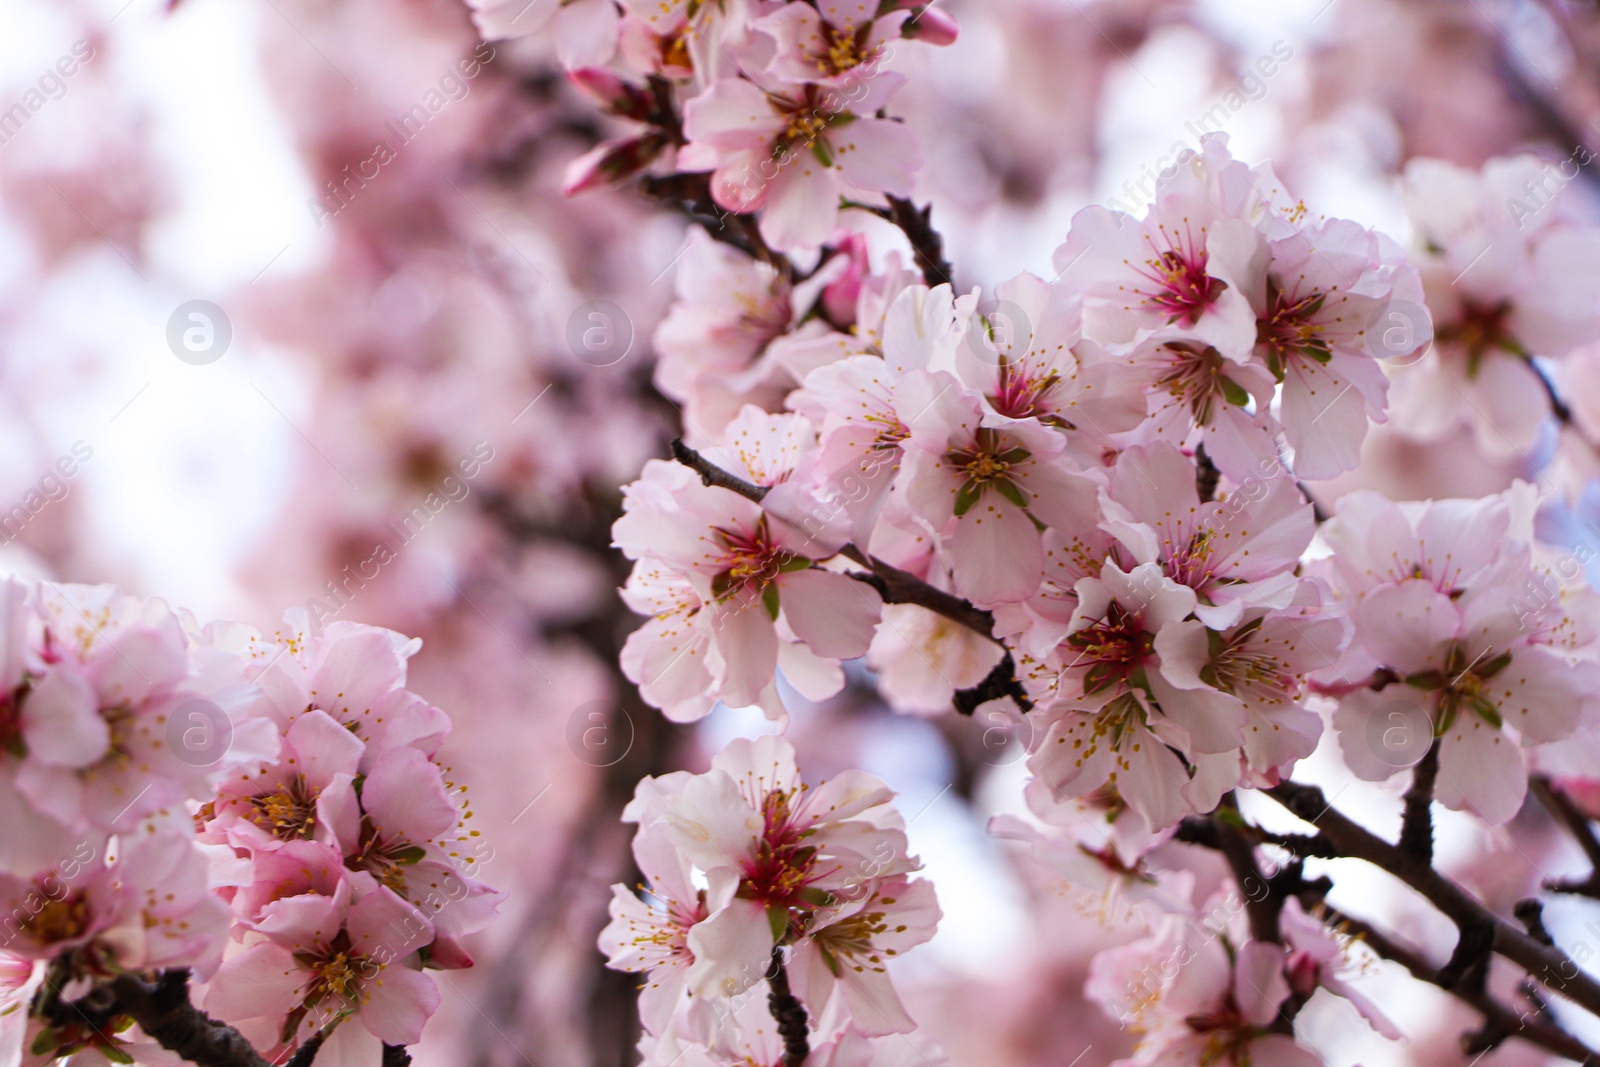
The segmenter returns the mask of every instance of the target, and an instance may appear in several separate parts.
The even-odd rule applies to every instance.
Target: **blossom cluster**
[[[728,212],[761,212],[760,234],[776,250],[815,248],[832,237],[843,204],[881,209],[890,197],[909,197],[921,158],[915,135],[882,112],[905,82],[905,75],[889,69],[900,41],[951,44],[958,27],[937,5],[916,0],[831,0],[818,4],[747,0],[664,4],[651,0],[581,0],[566,4],[551,0],[471,0],[478,26],[487,38],[522,36],[547,29],[575,80],[617,118],[649,124],[661,104],[651,93],[665,91],[682,117],[670,135],[652,127],[600,145],[573,163],[566,184],[570,193],[661,169],[709,175],[709,191],[717,206]]]
[[[1297,479],[1333,476],[1354,464],[1371,414],[1380,415],[1388,381],[1370,327],[1420,292],[1416,273],[1388,240],[1343,220],[1306,221],[1304,207],[1288,205],[1269,170],[1232,161],[1221,138],[1208,138],[1205,152],[1170,177],[1145,221],[1087,208],[1074,222],[1051,282],[1026,273],[985,294],[929,285],[902,269],[872,274],[858,245],[847,243],[818,273],[854,293],[853,306],[821,289],[797,302],[804,321],[777,335],[755,330],[739,313],[753,291],[776,295],[782,279],[747,259],[742,284],[687,288],[661,328],[663,387],[683,389],[691,436],[719,468],[765,491],[758,501],[669,462],[653,462],[627,491],[615,542],[638,563],[623,595],[653,618],[630,639],[623,663],[647,699],[678,720],[701,716],[719,700],[783,715],[774,673],[812,700],[842,687],[841,660],[865,654],[892,705],[936,711],[1011,655],[1033,706],[1035,796],[1045,808],[1109,786],[1156,829],[1210,808],[1231,787],[1272,782],[1315,746],[1322,721],[1302,705],[1307,675],[1338,663],[1349,625],[1324,582],[1300,571],[1317,522]],[[885,605],[859,564],[863,552],[992,613],[992,634],[930,624],[926,606]],[[699,241],[685,263],[733,273],[737,254]],[[1199,492],[1197,463],[1212,464],[1221,494]],[[715,418],[732,390],[745,402],[723,426]]]
[[[469,843],[466,804],[433,759],[449,728],[445,714],[405,689],[405,661],[418,645],[388,631],[341,622],[314,639],[291,619],[272,641],[236,623],[200,624],[159,601],[123,596],[110,586],[31,585],[13,577],[0,586],[4,675],[0,683],[0,803],[8,829],[0,842],[0,935],[10,1007],[0,1060],[26,1049],[42,1062],[88,1050],[115,1063],[162,1053],[136,1030],[97,1028],[58,1005],[120,975],[183,970],[206,982],[206,1008],[229,1022],[271,1017],[252,1043],[270,1055],[353,1013],[360,1023],[335,1028],[329,1041],[377,1063],[381,1043],[412,1044],[439,997],[421,968],[471,965],[457,938],[487,923],[499,896],[470,875],[481,852]]]
[[[802,781],[789,741],[770,735],[731,743],[702,775],[678,772],[642,780],[624,818],[640,825],[632,848],[646,882],[638,894],[622,885],[613,886],[612,917],[599,942],[615,968],[645,973],[640,999],[643,1063],[663,1067],[687,1055],[697,1064],[780,1063],[786,1050],[768,1015],[768,997],[780,972],[817,1026],[812,1055],[821,1063],[897,1064],[915,1025],[896,994],[888,972],[889,961],[931,937],[941,915],[929,880],[911,877],[922,865],[908,851],[903,822],[884,783],[856,770],[814,785]]]
[[[1225,134],[1205,134],[1157,176],[1142,215],[1095,206],[1077,212],[1045,276],[963,289],[910,198],[921,155],[912,129],[892,115],[899,41],[952,44],[957,29],[930,4],[768,0],[676,5],[606,0],[528,5],[472,2],[487,37],[549,31],[574,84],[634,131],[574,162],[568,192],[631,179],[700,223],[678,261],[676,299],[655,332],[655,384],[683,413],[683,440],[625,489],[613,542],[634,564],[621,596],[646,622],[629,637],[620,664],[646,701],[677,722],[698,721],[719,705],[760,708],[775,722],[856,682],[910,715],[977,710],[1013,724],[1027,759],[1027,813],[990,824],[1113,912],[1128,902],[1164,916],[1148,938],[1098,956],[1087,992],[1141,1037],[1129,1064],[1318,1063],[1320,1055],[1294,1037],[1293,1017],[1317,989],[1353,1002],[1384,1037],[1399,1033],[1347,980],[1351,954],[1304,886],[1235,905],[1221,923],[1197,924],[1194,875],[1171,867],[1168,844],[1222,841],[1240,825],[1235,790],[1277,790],[1321,745],[1369,782],[1410,772],[1423,798],[1501,825],[1521,809],[1531,768],[1568,776],[1576,760],[1559,745],[1600,732],[1594,597],[1576,566],[1536,536],[1536,513],[1555,499],[1525,483],[1483,498],[1397,505],[1374,491],[1345,492],[1329,517],[1307,488],[1356,471],[1379,423],[1411,439],[1440,440],[1467,430],[1482,454],[1525,459],[1557,421],[1569,497],[1600,468],[1582,438],[1600,419],[1582,386],[1594,383],[1600,230],[1578,224],[1569,201],[1535,196],[1546,170],[1532,157],[1493,161],[1479,171],[1418,159],[1404,175],[1412,248],[1355,222],[1314,213],[1264,165],[1233,159]],[[834,949],[841,886],[875,834],[888,845],[893,900],[926,914],[895,929],[924,940],[935,912],[916,897],[897,824],[856,815],[887,800],[867,784],[804,790],[783,741],[734,742],[705,774],[646,779],[631,809],[643,897],[619,886],[602,946],[615,966],[648,973],[641,997],[646,1062],[793,1063],[784,998],[792,974],[825,1057],[841,1036],[910,1031],[911,1021],[873,967],[856,973]],[[739,998],[767,990],[771,1017]]]
[[[614,541],[636,564],[622,595],[649,619],[629,640],[622,664],[645,698],[673,719],[692,722],[721,702],[787,720],[784,692],[819,701],[846,685],[843,661],[863,655],[884,700],[901,711],[931,715],[976,692],[1028,742],[1028,807],[1043,827],[998,823],[1079,880],[1183,910],[1189,886],[1155,878],[1145,860],[1187,817],[1211,814],[1235,788],[1273,788],[1317,748],[1330,713],[1346,763],[1358,777],[1381,781],[1433,754],[1441,803],[1501,824],[1515,815],[1542,748],[1596,726],[1594,601],[1580,574],[1534,536],[1540,494],[1527,484],[1480,500],[1396,506],[1374,493],[1349,494],[1326,522],[1304,487],[1354,468],[1371,424],[1385,420],[1389,385],[1419,359],[1449,360],[1454,333],[1433,344],[1424,279],[1394,241],[1351,222],[1312,216],[1264,166],[1246,167],[1214,136],[1161,181],[1144,219],[1092,207],[1076,215],[1050,280],[1025,273],[986,292],[929,284],[889,252],[876,270],[865,239],[839,233],[809,277],[779,269],[700,236],[690,238],[676,303],[658,330],[659,386],[684,406],[686,438],[713,471],[653,460],[626,493]],[[897,590],[886,574],[907,575],[983,614],[980,626]],[[1002,695],[983,685],[1010,670],[1015,687]]]

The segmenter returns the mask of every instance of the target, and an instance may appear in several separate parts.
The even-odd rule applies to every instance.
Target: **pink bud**
[[[665,144],[658,134],[648,133],[638,136],[605,142],[574,160],[567,168],[563,185],[563,194],[568,196],[621,181],[639,172],[658,156]]]
[[[1309,952],[1297,951],[1289,954],[1285,962],[1285,976],[1292,991],[1302,997],[1309,997],[1319,985],[1320,966]]]
[[[857,307],[863,279],[870,270],[865,236],[860,234],[850,234],[840,243],[839,252],[847,262],[837,278],[826,286],[822,295],[823,308],[830,322],[840,328],[850,327],[856,322]]]
[[[438,936],[432,943],[428,951],[428,960],[431,966],[443,970],[467,969],[474,965],[474,959],[457,940]]]
[[[652,100],[647,92],[622,80],[619,76],[604,68],[592,67],[567,72],[571,82],[601,105],[608,113],[637,121],[648,121],[652,107]]]
[[[959,27],[954,18],[944,11],[930,5],[925,7],[902,26],[902,35],[907,38],[920,41],[937,46],[947,46],[953,44],[958,37]],[[907,3],[901,6],[911,7],[915,5]]]

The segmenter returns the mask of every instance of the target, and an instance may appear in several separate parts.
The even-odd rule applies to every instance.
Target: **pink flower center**
[[[1156,385],[1166,389],[1176,402],[1188,407],[1196,426],[1211,426],[1218,399],[1244,408],[1251,398],[1245,389],[1225,374],[1229,362],[1212,346],[1199,347],[1183,343],[1171,343],[1161,346],[1168,361],[1166,371],[1157,378]]]
[[[1148,238],[1153,254],[1137,272],[1148,281],[1148,287],[1141,290],[1147,306],[1158,308],[1168,314],[1169,322],[1193,326],[1211,303],[1227,288],[1228,284],[1207,274],[1208,253],[1189,230],[1186,220],[1183,234],[1160,227],[1161,236],[1169,243],[1166,249],[1160,249],[1152,238]]]
[[[797,559],[794,554],[778,546],[772,537],[764,514],[750,532],[741,532],[718,527],[715,531],[722,542],[724,551],[719,562],[722,568],[713,579],[713,592],[719,598],[740,595],[748,596],[759,595],[782,571],[786,565]]]
[[[1113,601],[1108,607],[1105,617],[1069,635],[1065,643],[1078,651],[1075,664],[1091,664],[1084,678],[1083,687],[1086,694],[1096,693],[1114,684],[1128,682],[1154,652],[1154,635],[1145,629],[1141,617]]]
[[[995,410],[1000,414],[1013,418],[1026,418],[1053,411],[1051,396],[1061,381],[1060,374],[1054,370],[1039,376],[1030,375],[1025,363],[1016,363],[1002,359],[999,368],[999,380],[996,393],[989,398]]]
[[[1265,347],[1268,366],[1280,382],[1284,378],[1286,367],[1293,358],[1302,357],[1325,363],[1331,358],[1332,348],[1323,336],[1326,326],[1317,320],[1326,303],[1327,294],[1315,291],[1302,296],[1289,294],[1279,289],[1276,280],[1268,277],[1268,307],[1266,315],[1258,320],[1258,345]]]

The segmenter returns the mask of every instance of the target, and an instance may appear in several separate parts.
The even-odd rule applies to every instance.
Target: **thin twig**
[[[949,593],[939,589],[903,570],[867,554],[852,544],[847,544],[837,553],[868,570],[875,579],[873,583],[888,603],[913,604],[941,615],[993,640],[993,615]],[[700,474],[704,484],[729,490],[757,503],[764,499],[767,489],[744,480],[718,467],[678,438],[671,446],[674,459]]]
[[[1555,891],[1600,897],[1600,843],[1588,818],[1577,807],[1565,793],[1543,776],[1535,775],[1530,778],[1530,790],[1543,806],[1562,823],[1578,843],[1592,867],[1588,878],[1577,881],[1548,880],[1544,887]]]

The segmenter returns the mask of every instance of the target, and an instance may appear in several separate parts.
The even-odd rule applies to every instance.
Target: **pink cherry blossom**
[[[911,421],[908,442],[907,503],[918,516],[939,532],[953,565],[958,591],[981,607],[1024,600],[1037,590],[1044,574],[1040,525],[1067,528],[1081,512],[1081,500],[1095,492],[1095,484],[1060,457],[1065,444],[1057,431],[1024,420],[1000,428],[984,426],[980,402],[945,384],[926,400],[924,413]],[[922,390],[931,390],[938,380],[928,379]]]
[[[901,123],[873,117],[904,80],[898,75],[879,73],[846,93],[813,83],[790,89],[768,91],[740,78],[722,78],[684,107],[684,130],[691,143],[680,152],[679,164],[688,170],[712,170],[712,192],[719,205],[733,212],[763,211],[760,230],[768,243],[779,250],[820,245],[830,237],[837,225],[840,199],[881,204],[885,195],[910,196],[913,175],[922,160],[913,134]]]
[[[1263,237],[1243,214],[1254,180],[1245,165],[1230,158],[1224,135],[1207,135],[1202,149],[1164,174],[1147,217],[1142,221],[1096,206],[1083,209],[1074,218],[1066,243],[1055,252],[1055,266],[1063,280],[1084,290],[1086,322],[1094,335],[1113,343],[1134,341],[1136,332],[1170,325],[1184,332],[1198,350],[1217,349],[1227,360],[1242,360],[1256,343],[1255,317],[1239,284]]]
[[[207,990],[206,1010],[227,1020],[244,1020],[266,1017],[281,1025],[285,1042],[316,1031],[341,1012],[354,1011],[354,1019],[379,1042],[403,1045],[417,1042],[425,1022],[438,1006],[439,994],[432,980],[407,964],[434,933],[414,909],[386,888],[377,888],[351,905],[327,897],[327,907],[299,916],[300,921],[254,941],[241,952],[226,959]]]

